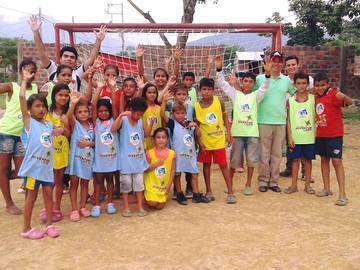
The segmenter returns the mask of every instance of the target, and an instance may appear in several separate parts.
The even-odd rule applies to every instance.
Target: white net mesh
[[[247,33],[247,29],[237,29],[236,34],[233,30],[212,28],[210,29],[173,29],[175,28],[167,29],[163,28],[153,29],[146,28],[144,24],[144,29],[115,29],[108,26],[108,33],[105,39],[102,43],[100,54],[105,64],[114,64],[118,66],[120,71],[120,83],[126,76],[134,76],[138,75],[136,54],[135,52],[137,44],[142,44],[146,51],[144,55],[144,65],[146,77],[152,80],[153,76],[153,72],[157,67],[165,68],[165,59],[172,56],[172,52],[177,46],[177,40],[180,35],[188,35],[188,39],[185,47],[183,50],[180,63],[179,81],[184,72],[191,71],[195,73],[197,83],[203,77],[208,65],[208,56],[214,57],[222,54],[224,61],[223,65],[225,74],[232,70],[239,76],[245,71],[251,71],[257,74],[261,73],[261,61],[267,50],[271,50],[272,42],[272,37],[259,36],[257,33]],[[88,57],[95,39],[94,33],[90,32],[76,32],[74,36],[74,42],[79,52],[79,62],[83,62]],[[65,45],[69,44],[69,34],[65,31],[60,31],[60,48]],[[232,106],[227,98],[222,94],[220,88],[215,92],[224,99],[228,111],[230,112]],[[215,66],[212,62],[210,77],[215,78]],[[172,60],[170,67],[174,64]]]

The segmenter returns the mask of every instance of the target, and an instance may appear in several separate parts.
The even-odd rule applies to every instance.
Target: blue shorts
[[[331,158],[337,158],[341,159],[342,158],[343,144],[343,138],[341,135],[340,137],[324,138],[316,138],[315,145],[315,153],[318,155]]]
[[[234,141],[231,149],[230,156],[230,166],[233,170],[239,167],[241,163],[244,150],[245,150],[247,167],[256,167],[259,157],[258,149],[259,139],[258,137],[234,137]]]
[[[54,185],[54,183],[53,182],[49,182],[38,180],[32,177],[24,177],[24,185],[26,189],[33,190],[39,190],[40,185],[45,186],[50,186],[50,187]]]
[[[309,160],[314,160],[315,158],[315,144],[299,144],[294,146],[296,147],[294,148],[288,148],[287,151],[287,157],[288,159],[303,158]]]
[[[0,133],[0,154],[11,154],[12,156],[16,156],[23,157],[25,154],[25,149],[23,145],[19,136],[9,135]]]

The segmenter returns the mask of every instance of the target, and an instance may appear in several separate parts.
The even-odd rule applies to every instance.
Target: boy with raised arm
[[[231,181],[233,184],[233,178],[236,168],[241,161],[245,149],[247,164],[247,179],[244,192],[245,195],[252,195],[253,191],[251,185],[254,169],[258,161],[258,149],[259,133],[257,121],[257,105],[260,103],[269,87],[270,79],[266,78],[263,85],[257,91],[253,92],[252,89],[255,84],[256,79],[255,74],[248,72],[244,73],[242,77],[242,84],[241,91],[237,90],[225,81],[222,71],[223,65],[223,59],[220,55],[215,57],[216,73],[216,81],[220,88],[226,93],[233,103],[233,124],[231,130],[231,134],[234,138],[233,144],[230,155],[230,169]],[[265,73],[266,76],[270,76],[271,70],[271,60],[267,59],[264,65]]]

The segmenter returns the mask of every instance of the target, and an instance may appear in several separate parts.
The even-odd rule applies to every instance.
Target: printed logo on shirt
[[[163,178],[165,176],[166,172],[166,168],[164,166],[160,166],[156,168],[155,171],[155,176],[159,178]]]
[[[153,119],[154,119],[154,123],[153,126],[156,126],[158,124],[158,120],[156,116],[150,116],[149,118],[148,116],[147,122],[150,127],[150,124],[152,120]]]
[[[307,109],[306,108],[302,108],[298,110],[298,117],[302,119],[305,118],[307,118],[309,115],[309,113]]]
[[[103,132],[100,136],[100,139],[101,143],[105,145],[109,145],[113,143],[114,138],[112,134],[108,131]]]
[[[86,135],[85,135],[81,137],[80,140],[81,141],[85,141],[90,142],[91,140],[90,136]]]
[[[250,112],[251,109],[250,104],[246,103],[244,103],[240,105],[241,112],[247,113],[245,112]]]
[[[186,134],[185,136],[184,134],[183,141],[186,146],[192,146],[193,140],[191,135],[190,134]]]
[[[132,132],[134,133],[130,134],[129,139],[130,139],[130,143],[135,146],[139,144],[140,142],[140,134],[137,132]]]
[[[213,124],[217,122],[217,117],[215,113],[213,112],[210,113],[206,115],[206,120],[209,124]]]
[[[51,137],[49,133],[47,132],[43,132],[40,137],[40,141],[43,146],[47,148],[51,147],[52,143],[51,141]]]
[[[323,104],[322,103],[318,103],[316,106],[316,113],[318,114],[322,114],[323,113],[325,109]]]

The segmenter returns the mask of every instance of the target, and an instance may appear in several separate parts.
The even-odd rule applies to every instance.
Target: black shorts
[[[322,138],[316,138],[315,145],[315,153],[318,155],[331,158],[342,158],[343,144],[343,137],[341,136],[342,137]]]

